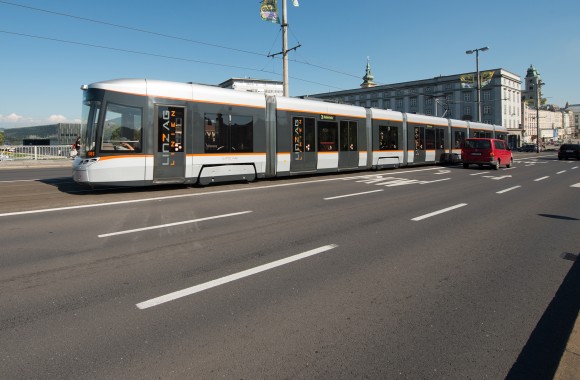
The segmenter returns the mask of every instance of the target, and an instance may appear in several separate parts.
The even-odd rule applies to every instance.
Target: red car
[[[462,160],[464,168],[468,168],[470,164],[476,164],[480,166],[484,165],[488,165],[497,170],[501,165],[505,165],[507,168],[511,167],[513,160],[512,153],[505,141],[491,138],[467,138],[462,146]]]

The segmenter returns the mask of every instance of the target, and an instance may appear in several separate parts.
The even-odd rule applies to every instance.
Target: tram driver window
[[[131,107],[109,103],[107,106],[103,128],[101,144],[101,151],[104,152],[130,153],[141,152],[142,141],[142,112],[141,108]]]

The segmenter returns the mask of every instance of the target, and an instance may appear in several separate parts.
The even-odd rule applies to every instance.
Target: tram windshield
[[[83,102],[81,128],[81,148],[79,153],[81,157],[92,157],[95,155],[96,137],[97,126],[101,105],[101,101],[92,100],[88,100],[87,93],[85,93],[85,99]]]

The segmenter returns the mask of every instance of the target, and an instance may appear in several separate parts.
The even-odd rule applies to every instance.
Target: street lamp
[[[478,57],[479,55],[479,51],[485,51],[489,50],[489,49],[488,45],[484,47],[466,51],[466,54],[473,54],[475,51],[476,57],[476,64],[477,86],[477,121],[481,123],[481,88],[480,77]]]
[[[537,89],[536,87],[537,92],[536,101],[536,109],[537,131],[537,153],[540,153],[540,118],[539,114],[541,99],[541,86],[545,84],[545,83],[540,80],[542,79],[540,79],[537,84]]]

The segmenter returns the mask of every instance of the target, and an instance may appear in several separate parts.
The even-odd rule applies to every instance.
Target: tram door
[[[293,136],[292,149],[292,154],[290,171],[295,173],[298,172],[312,172],[316,171],[317,165],[315,122],[315,118],[299,117],[292,117]]]
[[[444,155],[446,151],[445,140],[445,129],[441,128],[436,128],[435,131],[435,161],[444,161]]]
[[[412,148],[414,150],[414,154],[413,163],[424,163],[426,158],[425,143],[425,128],[420,126],[414,126],[412,129],[412,140],[410,144],[409,143],[409,148]]]
[[[359,163],[358,142],[358,123],[355,121],[340,121],[340,126],[339,161],[338,166],[343,169],[352,168],[357,168]]]
[[[155,133],[154,162],[153,179],[155,183],[183,183],[185,180],[185,151],[184,147],[185,113],[184,107],[180,107],[161,105],[156,105]]]

